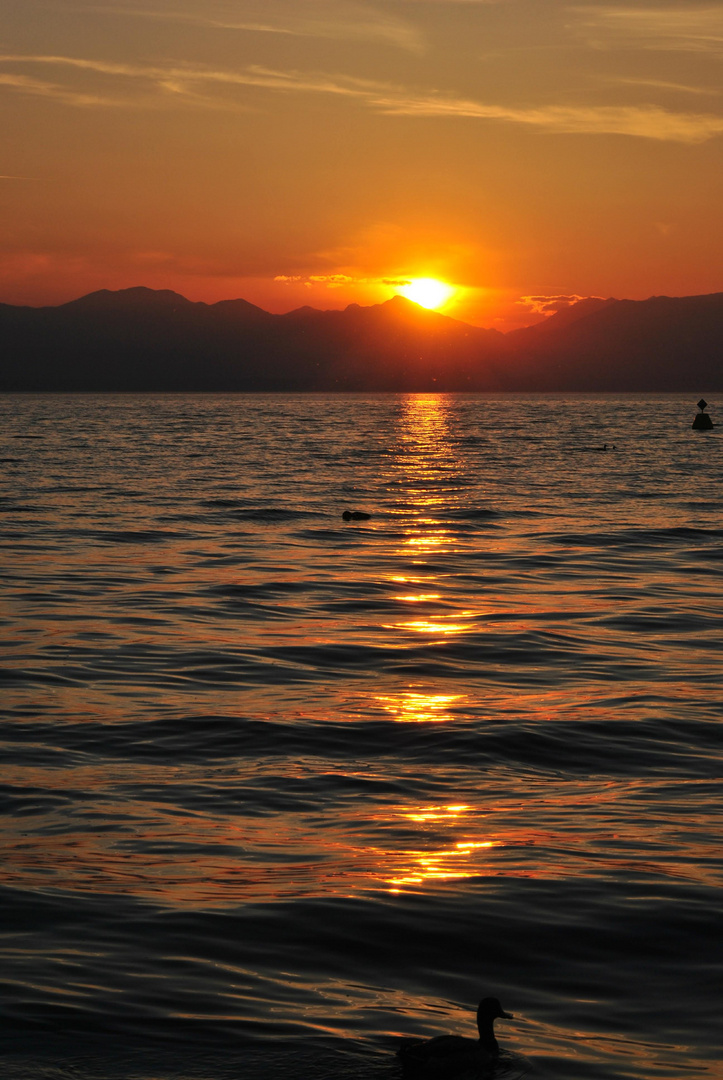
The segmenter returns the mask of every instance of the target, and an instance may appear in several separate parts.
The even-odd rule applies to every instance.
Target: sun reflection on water
[[[403,546],[414,550],[416,554],[443,550],[455,541],[453,533],[435,513],[444,507],[450,482],[456,477],[457,462],[449,436],[449,405],[442,396],[430,394],[408,395],[403,401],[398,448],[394,469],[397,483],[405,490],[413,508],[404,527],[406,534]]]
[[[448,530],[441,529],[436,532],[428,532],[419,536],[410,536],[405,540],[405,544],[409,547],[417,548],[426,552],[442,548],[450,543],[452,538]]]
[[[393,596],[392,599],[393,599],[405,602],[411,602],[415,603],[427,601],[439,600],[441,597],[441,593],[422,593],[418,594],[410,594]]]
[[[404,816],[413,821],[420,822],[435,822],[444,821],[459,817],[472,808],[467,804],[458,804],[442,807],[423,807],[411,812],[405,813]]]
[[[433,846],[386,853],[387,857],[392,854],[398,868],[384,879],[391,892],[400,892],[402,887],[438,883],[477,876],[483,871],[477,854],[482,850],[500,846],[500,840],[455,840],[451,838]],[[475,808],[467,804],[457,804],[444,806],[424,806],[403,811],[402,816],[420,826],[422,835],[430,831],[434,837],[442,829],[465,827],[466,831],[471,825],[469,818]]]
[[[446,635],[453,635],[469,631],[473,628],[470,624],[445,621],[445,616],[440,616],[435,619],[421,619],[392,624],[389,628],[407,629],[419,633],[430,633]],[[470,618],[472,613],[459,613],[463,616],[467,614]]]
[[[391,714],[398,723],[437,723],[454,720],[455,717],[450,708],[468,699],[468,694],[432,694],[409,690],[399,694],[389,695],[377,695],[375,699],[385,711]]]
[[[448,438],[449,404],[445,395],[429,393],[406,394],[401,404],[405,439],[413,447],[418,445],[437,448],[444,446],[448,448],[449,444]]]

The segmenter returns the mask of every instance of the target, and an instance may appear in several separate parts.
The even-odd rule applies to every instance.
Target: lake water
[[[674,397],[351,395],[10,395],[0,398],[2,776],[0,1072],[8,1080],[338,1080],[395,1080],[398,1037],[473,1032],[478,999],[495,994],[516,1019],[496,1023],[503,1050],[495,1075],[577,1080],[721,1077],[721,741],[723,632],[723,428],[693,432],[694,402]],[[368,511],[370,520],[343,522],[344,509]]]

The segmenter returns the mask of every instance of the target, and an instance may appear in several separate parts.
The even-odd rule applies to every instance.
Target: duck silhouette
[[[474,1074],[490,1067],[499,1056],[499,1047],[494,1034],[494,1020],[498,1018],[511,1019],[513,1014],[505,1012],[497,998],[489,997],[480,1001],[477,1011],[478,1040],[454,1035],[445,1035],[418,1042],[407,1042],[398,1051],[405,1076],[432,1077],[452,1077],[466,1073]]]

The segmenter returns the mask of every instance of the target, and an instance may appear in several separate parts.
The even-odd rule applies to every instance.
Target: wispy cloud
[[[247,86],[282,93],[310,93],[347,97],[379,113],[390,116],[446,119],[471,119],[511,123],[548,133],[589,134],[611,134],[685,143],[699,143],[723,133],[723,117],[714,114],[673,111],[654,105],[546,105],[523,107],[481,102],[433,92],[416,93],[395,85],[346,76],[277,71],[256,65],[234,72],[181,64],[166,66],[116,63],[63,56],[0,55],[0,63],[50,67],[88,72],[126,82],[126,104],[136,104],[160,100],[220,108],[249,108],[248,103],[233,96],[233,91]],[[118,105],[124,94],[110,95],[86,91],[16,74],[0,74],[0,83],[19,91],[56,98],[70,105]],[[146,98],[132,92],[140,85]]]
[[[411,284],[411,278],[398,278],[358,276],[354,276],[343,274],[329,274],[325,275],[276,275],[273,280],[282,284],[296,285],[302,284],[309,289],[316,285],[323,285],[331,289],[354,285],[367,285],[395,287],[403,287]]]
[[[240,71],[228,71],[205,67],[195,67],[189,64],[151,65],[121,63],[55,55],[24,55],[0,54],[0,63],[9,63],[67,68],[125,79],[133,83],[139,82],[177,96],[198,99],[198,86],[211,85],[233,87],[256,87],[279,91],[332,94],[350,97],[369,98],[382,84],[357,78],[275,71],[254,64]],[[98,103],[116,103],[116,99],[79,93],[56,84],[14,74],[0,74],[0,83],[33,92],[54,95],[75,104]]]
[[[164,10],[146,7],[95,5],[89,9],[111,15],[190,24],[210,29],[338,40],[374,40],[418,54],[424,51],[424,43],[418,29],[403,20],[368,6],[346,0],[267,0],[262,4],[246,4],[243,18],[230,13],[226,5],[207,4],[202,11]]]
[[[685,3],[673,7],[669,6],[649,7],[613,5],[577,6],[569,9],[576,17],[575,29],[582,31],[592,45],[599,47],[630,47],[649,50],[702,52],[723,55],[723,7],[719,4],[705,4]]]
[[[694,86],[659,79],[619,76],[611,76],[604,80],[610,84],[642,87],[702,96],[719,96],[721,92],[718,88]]]
[[[507,107],[451,98],[435,97],[405,97],[401,94],[396,98],[378,97],[375,103],[380,111],[393,115],[440,117],[464,117],[504,121],[525,125],[548,133],[603,134],[625,135],[659,140],[693,143],[702,142],[723,132],[723,117],[710,114],[699,114],[671,111],[652,105],[609,106],[599,105],[565,106],[547,105],[531,108]]]
[[[359,279],[343,274],[331,274],[329,275],[276,275],[273,280],[279,283],[289,285],[296,285],[301,284],[308,288],[312,288],[316,285],[326,285],[327,288],[339,288],[350,285],[359,283]]]
[[[53,83],[22,75],[7,73],[0,73],[0,86],[5,86],[25,93],[54,99],[66,104],[76,106],[110,106],[126,104],[124,100],[111,98],[107,95],[83,92],[69,88],[57,83]]]
[[[527,308],[531,313],[548,316],[573,306],[584,300],[602,300],[602,297],[586,297],[576,294],[569,295],[548,295],[522,296],[516,303]]]

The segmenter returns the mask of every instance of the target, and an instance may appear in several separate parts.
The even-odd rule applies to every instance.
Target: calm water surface
[[[0,398],[0,583],[2,800],[0,1071],[8,1080],[220,1080],[399,1079],[394,1053],[400,1035],[472,1034],[478,998],[495,993],[516,1019],[496,1025],[505,1049],[496,1076],[580,1080],[721,1077],[720,1044],[723,428],[692,432],[693,403],[673,397],[295,396],[8,396]],[[371,512],[370,521],[342,521],[346,508]]]

